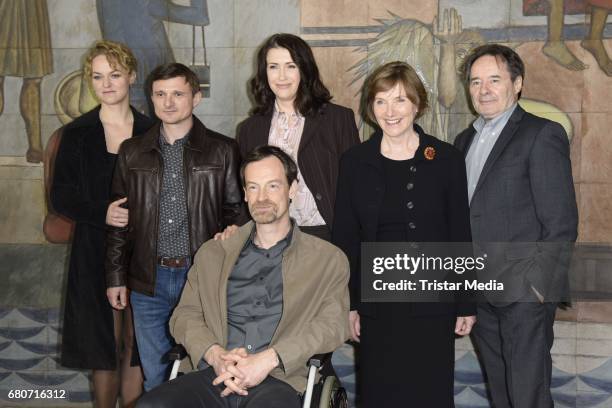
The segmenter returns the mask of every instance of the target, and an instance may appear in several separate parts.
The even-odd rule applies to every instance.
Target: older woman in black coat
[[[474,305],[458,303],[360,303],[360,242],[467,242],[471,241],[465,166],[463,156],[454,147],[427,134],[414,122],[427,107],[427,93],[414,69],[405,63],[391,62],[378,68],[369,77],[364,87],[365,113],[367,120],[379,129],[369,140],[347,151],[341,160],[331,241],[344,250],[351,264],[351,333],[353,340],[360,342],[360,378],[362,407],[395,407],[404,406],[445,408],[453,406],[454,360],[454,334],[468,335],[475,320]]]
[[[93,370],[94,395],[97,407],[115,407],[120,390],[123,406],[132,406],[142,391],[142,376],[140,367],[131,367],[133,332],[131,310],[114,311],[107,302],[104,266],[106,251],[106,224],[122,227],[128,223],[128,209],[122,208],[125,198],[111,203],[110,188],[117,152],[122,141],[132,136],[143,133],[153,125],[151,120],[129,106],[129,86],[135,81],[136,61],[130,50],[122,44],[109,41],[99,41],[89,51],[85,59],[84,73],[101,104],[65,127],[56,158],[51,198],[52,205],[56,211],[76,222],[71,251],[63,323],[61,354],[61,364],[66,367]],[[125,354],[120,358],[122,349]]]

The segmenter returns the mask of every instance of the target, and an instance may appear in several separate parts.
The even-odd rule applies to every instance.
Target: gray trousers
[[[497,307],[487,303],[479,303],[477,311],[477,322],[474,328],[473,335],[486,375],[489,393],[495,408],[549,408],[554,406],[550,390],[552,367],[552,361],[550,351],[554,340],[553,325],[557,303],[518,302],[505,306]]]

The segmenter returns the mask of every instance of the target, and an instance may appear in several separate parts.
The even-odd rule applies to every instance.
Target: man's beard
[[[250,207],[249,210],[254,221],[258,224],[268,224],[272,223],[278,219],[278,206],[274,202],[270,201],[266,201],[262,202],[259,202]],[[259,211],[257,210],[262,207],[265,209]]]

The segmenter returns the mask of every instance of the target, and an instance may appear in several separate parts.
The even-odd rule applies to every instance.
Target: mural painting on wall
[[[396,60],[407,62],[416,69],[430,96],[428,111],[417,122],[428,132],[443,140],[452,142],[455,136],[468,126],[476,118],[470,105],[469,99],[460,70],[464,60],[472,49],[487,42],[480,29],[476,28],[464,29],[461,16],[455,8],[442,9],[430,24],[410,18],[403,18],[390,12],[390,18],[376,19],[380,24],[379,34],[365,45],[353,51],[364,55],[358,63],[348,68],[354,83],[362,81],[370,71],[386,62]],[[552,103],[523,98],[520,102],[521,106],[528,111],[557,121],[562,124],[571,139],[573,127],[568,116]],[[366,137],[371,133],[366,124],[362,124]],[[521,43],[507,43],[514,48]]]
[[[176,4],[169,0],[131,0],[128,6],[123,0],[97,0],[96,5],[102,38],[125,43],[134,53],[138,62],[137,80],[130,90],[131,103],[139,110],[152,113],[152,109],[148,103],[145,88],[146,77],[152,69],[161,64],[175,61],[175,56],[164,25],[164,21],[189,25],[193,26],[192,45],[192,68],[198,75],[204,96],[208,96],[210,91],[210,68],[204,56],[204,63],[196,63],[196,30],[201,36],[205,55],[204,27],[210,24],[207,4],[207,0],[193,0],[189,6]],[[56,110],[62,122],[66,123],[92,108],[96,103],[79,71],[68,74],[59,85],[56,94]]]
[[[583,48],[593,55],[600,69],[608,76],[612,76],[612,62],[604,46],[603,35],[607,18],[612,7],[612,0],[524,0],[523,11],[525,16],[546,15],[548,19],[548,36],[542,52],[567,69],[577,71],[586,69],[587,65],[578,59],[565,44],[563,36],[564,14],[589,14],[589,27],[580,43]]]
[[[28,142],[28,148],[25,155],[27,161],[33,163],[40,163],[43,157],[41,133],[41,93],[40,88],[43,77],[53,72],[53,67],[49,18],[46,0],[33,0],[29,1],[15,0],[1,0],[0,5],[0,116],[3,112],[5,102],[4,93],[4,77],[22,77],[21,90],[19,100],[20,113],[25,123]]]

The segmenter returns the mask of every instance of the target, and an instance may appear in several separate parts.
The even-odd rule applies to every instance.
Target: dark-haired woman
[[[305,41],[293,34],[275,34],[268,38],[259,49],[257,56],[257,71],[250,83],[250,90],[256,103],[250,115],[239,127],[237,139],[243,157],[255,147],[265,144],[278,146],[291,156],[299,165],[299,190],[290,207],[290,213],[303,231],[329,241],[331,237],[330,230],[333,220],[333,212],[340,155],[350,147],[360,142],[352,110],[329,102],[331,95],[320,79],[319,72],[312,51]]]

